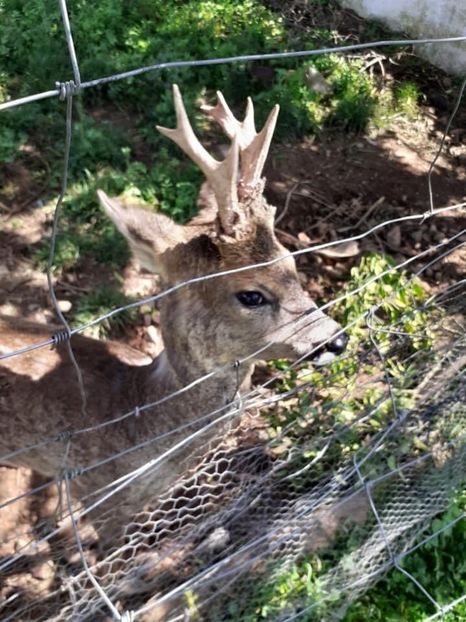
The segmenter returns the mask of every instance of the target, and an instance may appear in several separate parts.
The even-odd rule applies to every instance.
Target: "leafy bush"
[[[351,270],[351,277],[332,308],[333,315],[346,329],[349,339],[346,353],[324,368],[303,367],[287,372],[277,388],[285,393],[302,385],[306,388],[288,401],[284,398],[279,409],[270,412],[271,434],[282,442],[281,433],[284,428],[293,443],[302,443],[303,434],[311,434],[317,437],[326,430],[341,428],[343,442],[327,455],[319,468],[325,469],[338,461],[349,447],[354,450],[361,446],[362,440],[382,428],[393,415],[392,400],[384,391],[379,352],[384,358],[385,368],[391,379],[396,407],[411,407],[411,388],[418,380],[416,370],[420,367],[411,361],[409,355],[414,353],[418,356],[432,356],[434,336],[429,327],[437,311],[423,309],[422,305],[427,295],[420,282],[401,271],[393,270],[393,260],[389,257],[374,253],[363,257],[359,265]],[[347,427],[365,412],[372,412],[371,417],[356,425]],[[314,458],[317,452],[309,447],[303,455],[305,460]],[[361,385],[361,376],[372,379],[368,386]],[[403,452],[411,451],[412,447],[404,446]],[[274,366],[280,368],[282,362],[275,362]]]
[[[0,129],[0,162],[9,163],[15,160],[20,147],[26,141],[26,136],[24,133],[15,131],[13,128],[6,126],[2,126]]]
[[[52,266],[52,270],[66,270],[71,268],[77,264],[80,254],[79,244],[76,236],[66,234],[62,234],[56,238],[55,245],[55,249]],[[47,269],[50,250],[50,240],[45,241],[34,253],[33,257],[38,267],[43,270]]]

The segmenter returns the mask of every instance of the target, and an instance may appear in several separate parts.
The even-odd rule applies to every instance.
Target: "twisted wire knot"
[[[74,467],[76,468],[66,470],[64,473],[69,481],[70,480],[71,480],[77,477],[78,477],[84,473],[84,468],[82,467]]]
[[[62,82],[56,82],[56,87],[59,91],[59,98],[62,102],[69,97],[79,94],[80,90],[81,90],[81,86],[76,84],[73,80]]]
[[[56,440],[60,442],[64,442],[65,443],[70,441],[72,435],[71,431],[68,431],[66,430],[61,432],[57,435]]]
[[[69,331],[64,330],[59,332],[52,335],[52,341],[51,348],[53,349],[57,347],[60,343],[63,343],[67,341],[71,338],[71,335]]]

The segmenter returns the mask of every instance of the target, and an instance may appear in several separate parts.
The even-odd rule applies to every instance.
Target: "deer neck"
[[[147,390],[152,394],[167,395],[174,392],[181,392],[179,397],[169,401],[182,410],[188,408],[193,412],[200,413],[224,406],[234,400],[237,393],[247,390],[253,369],[252,365],[247,364],[235,365],[230,352],[226,351],[222,330],[212,309],[215,305],[206,302],[199,288],[191,288],[187,291],[175,294],[160,306],[160,315],[162,335],[165,349],[153,363],[148,380]]]
[[[206,414],[216,409],[222,408],[230,403],[239,395],[248,390],[254,365],[240,365],[230,364],[216,367],[211,365],[205,359],[193,357],[188,358],[170,355],[170,351],[164,350],[153,362],[146,380],[145,394],[149,402],[165,398],[171,394],[178,394],[170,400],[174,406],[191,411],[196,410],[200,414]]]

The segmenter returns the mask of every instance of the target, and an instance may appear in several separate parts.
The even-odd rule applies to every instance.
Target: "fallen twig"
[[[386,199],[383,195],[377,199],[366,211],[363,215],[357,222],[356,224],[341,228],[337,229],[337,233],[341,233],[356,229],[367,220],[367,219],[375,209],[377,207]]]

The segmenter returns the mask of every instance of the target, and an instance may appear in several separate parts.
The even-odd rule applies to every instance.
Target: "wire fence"
[[[5,365],[27,357],[41,357],[45,348],[65,346],[79,390],[69,409],[79,423],[42,433],[42,426],[25,436],[31,440],[0,454],[0,462],[31,466],[58,454],[61,467],[52,476],[1,503],[0,511],[34,499],[56,486],[54,521],[48,515],[4,542],[0,570],[6,580],[0,610],[1,620],[211,620],[307,620],[342,619],[351,603],[393,568],[405,576],[435,609],[429,620],[439,619],[466,600],[466,595],[440,604],[407,562],[411,556],[465,519],[462,511],[436,527],[432,520],[446,511],[464,488],[466,453],[464,433],[466,344],[463,303],[466,279],[458,280],[427,298],[411,299],[395,324],[384,325],[383,313],[399,294],[398,290],[363,307],[340,331],[363,326],[365,342],[341,357],[343,368],[331,367],[301,376],[302,363],[335,338],[335,334],[245,392],[240,388],[243,371],[272,345],[272,341],[236,360],[215,367],[157,399],[126,408],[113,407],[108,418],[90,424],[89,378],[82,373],[73,336],[128,309],[168,299],[197,285],[274,265],[347,242],[359,241],[399,224],[416,221],[420,227],[444,213],[464,216],[466,203],[434,207],[431,174],[460,105],[466,84],[464,80],[426,179],[428,202],[423,212],[384,220],[355,235],[301,249],[277,258],[185,279],[159,293],[116,309],[72,330],[59,307],[54,289],[53,266],[62,205],[67,192],[73,121],[73,100],[83,89],[161,69],[307,56],[377,47],[465,41],[466,37],[385,41],[303,51],[156,64],[82,83],[65,0],[59,1],[74,79],[57,85],[55,89],[0,104],[0,111],[57,95],[66,102],[64,163],[61,190],[55,209],[47,272],[50,299],[64,330],[0,354]],[[386,278],[415,267],[404,287],[466,245],[465,228],[405,260],[386,267],[320,308],[324,312],[384,283]],[[212,380],[236,377],[234,390],[225,403],[191,408]],[[44,561],[50,571],[40,588],[30,586],[27,569]],[[150,422],[161,409],[186,412],[186,416],[155,427]],[[286,329],[289,339],[313,321],[308,312],[297,315]],[[345,362],[371,372],[358,378],[357,387],[345,385]],[[396,351],[404,374],[412,374],[408,390],[398,381],[391,352]],[[311,562],[318,553],[325,561],[317,581],[311,581]],[[429,351],[408,347],[417,334],[420,340],[436,336]],[[123,449],[113,441],[128,424],[133,433]],[[81,447],[95,445],[94,460],[82,463]],[[425,325],[406,331],[413,312],[420,313]],[[374,390],[367,404],[354,398],[365,386]],[[272,431],[260,415],[265,412],[281,421]],[[356,401],[360,411],[347,415],[345,405]],[[339,559],[332,559],[331,550],[339,550]],[[286,385],[291,373],[295,377],[293,386]],[[281,589],[287,597],[276,601]]]

